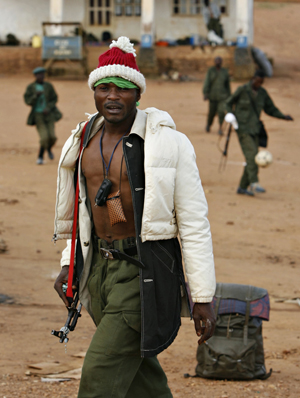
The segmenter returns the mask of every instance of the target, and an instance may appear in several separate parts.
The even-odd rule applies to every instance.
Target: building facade
[[[109,32],[112,38],[124,35],[133,40],[141,41],[142,31],[147,31],[147,25],[151,24],[151,33],[153,37],[153,41],[166,40],[172,41],[196,35],[206,37],[207,31],[202,15],[203,0],[26,0],[26,2],[15,0],[0,0],[1,7],[0,22],[0,40],[4,42],[7,34],[12,33],[19,39],[22,44],[28,44],[34,34],[42,35],[42,22],[81,22],[86,32],[91,33],[101,41],[105,32]],[[235,40],[237,35],[246,34],[249,38],[250,45],[253,39],[253,0],[213,0],[220,8],[225,40]],[[68,35],[73,33],[65,27],[62,35]],[[144,17],[150,9],[148,19]]]

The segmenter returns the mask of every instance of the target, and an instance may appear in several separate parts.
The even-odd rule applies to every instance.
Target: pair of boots
[[[249,189],[244,189],[240,187],[237,190],[237,194],[241,194],[250,196],[254,196],[255,193],[264,193],[267,191],[262,187],[261,187],[259,183],[251,183]]]
[[[45,148],[41,147],[40,148],[40,149],[36,163],[38,165],[42,165],[44,164],[44,160],[43,158],[45,150]],[[52,160],[54,159],[54,155],[51,150],[51,148],[50,146],[47,150],[49,159]]]
[[[225,135],[224,134],[220,125],[218,132],[218,135],[221,136]],[[210,131],[210,127],[207,123],[205,130],[208,134]]]

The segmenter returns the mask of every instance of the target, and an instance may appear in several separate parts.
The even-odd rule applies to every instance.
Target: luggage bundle
[[[227,284],[218,283],[213,301],[213,305],[217,318],[216,328],[213,337],[197,348],[197,358],[196,375],[205,378],[242,380],[261,379],[266,379],[272,374],[272,368],[268,374],[265,367],[262,331],[262,320],[268,321],[270,308],[268,292],[265,289],[247,285]]]

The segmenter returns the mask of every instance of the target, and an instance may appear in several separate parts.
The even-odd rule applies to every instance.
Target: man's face
[[[252,88],[257,91],[262,85],[264,81],[264,78],[257,76],[255,76],[252,80]]]
[[[220,57],[216,57],[214,61],[215,62],[215,66],[218,68],[220,68],[222,65],[222,58]]]
[[[40,73],[35,74],[36,82],[39,83],[43,83],[45,74],[44,72],[40,72]]]
[[[104,83],[96,86],[94,93],[95,104],[98,111],[104,118],[107,122],[115,124],[122,122],[128,118],[134,115],[136,111],[136,103],[140,98],[140,90],[134,89],[121,88],[117,86],[113,83]]]

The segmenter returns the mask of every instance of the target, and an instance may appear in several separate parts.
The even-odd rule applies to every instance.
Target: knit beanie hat
[[[123,78],[136,84],[141,89],[141,94],[145,91],[146,87],[145,77],[143,75],[139,70],[135,60],[136,54],[133,45],[127,37],[121,36],[117,41],[113,40],[109,50],[99,56],[99,63],[97,68],[90,73],[88,81],[89,88],[94,89],[94,84],[101,79],[114,76]]]
[[[35,75],[36,74],[42,73],[45,73],[46,71],[47,70],[43,67],[37,67],[31,72]]]

